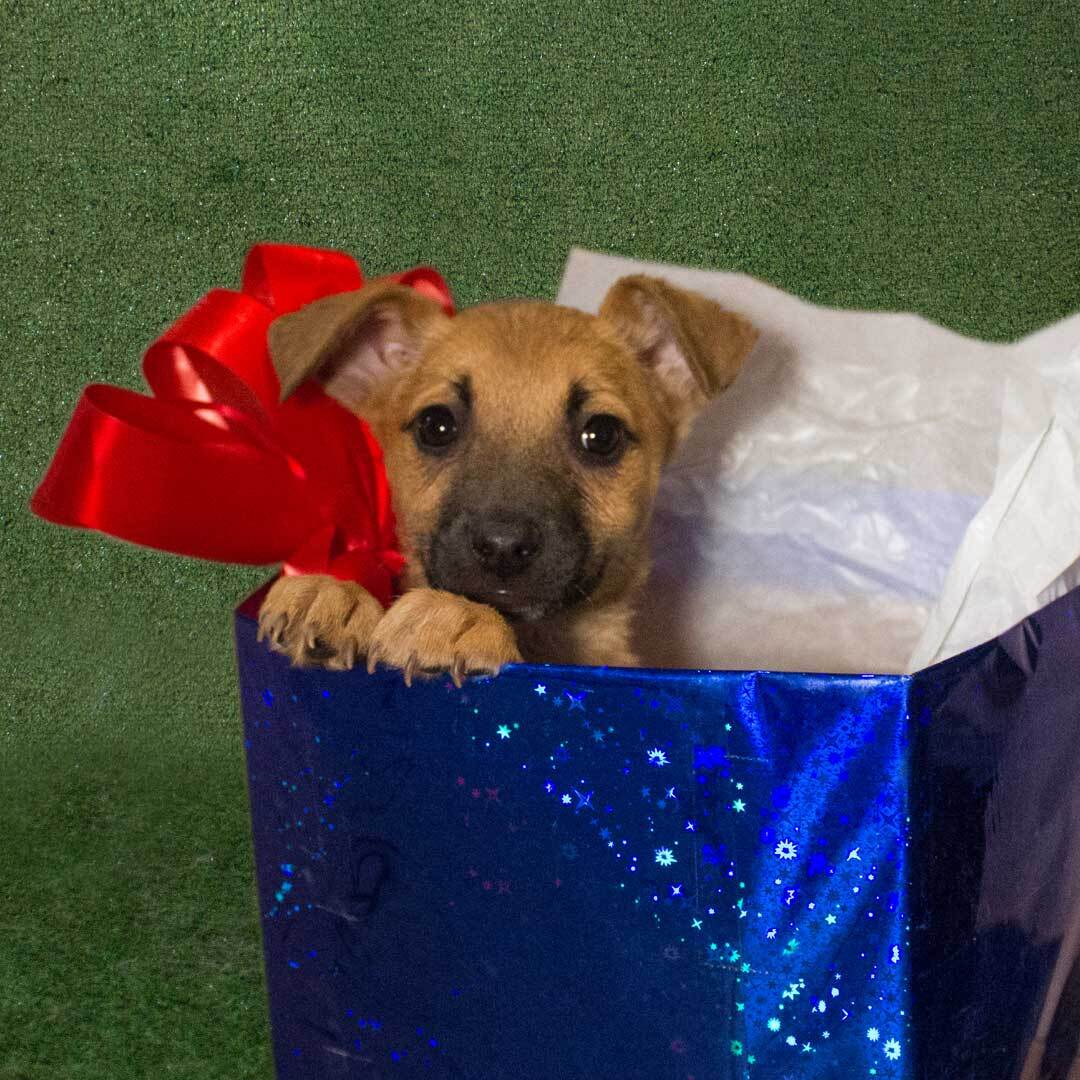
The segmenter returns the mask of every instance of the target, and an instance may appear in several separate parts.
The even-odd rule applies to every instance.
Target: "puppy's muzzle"
[[[508,617],[529,621],[539,619],[586,598],[589,586],[585,580],[590,551],[589,537],[573,512],[545,508],[533,513],[503,502],[448,513],[431,538],[425,560],[429,584],[496,608]]]

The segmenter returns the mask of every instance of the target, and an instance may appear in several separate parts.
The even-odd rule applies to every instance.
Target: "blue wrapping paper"
[[[442,679],[405,688],[399,674],[298,670],[254,640],[258,594],[239,609],[236,626],[258,882],[278,1080],[327,1077],[564,1078],[707,1080],[870,1077],[1005,1078],[1018,1073],[1038,1029],[1048,1076],[1066,1076],[1077,1046],[1080,979],[1062,952],[1077,882],[1064,864],[1080,844],[1073,787],[1080,758],[1079,595],[1074,592],[1002,638],[915,676],[846,676],[517,666],[459,689]]]

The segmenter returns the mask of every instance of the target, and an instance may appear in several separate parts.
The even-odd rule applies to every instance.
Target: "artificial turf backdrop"
[[[575,244],[651,259],[745,271],[822,304],[914,310],[974,336],[1011,339],[1080,308],[1080,5],[1059,2],[740,0],[707,3],[324,3],[76,4],[73,0],[0,2],[0,149],[3,194],[0,415],[0,1078],[271,1078],[229,610],[267,571],[200,564],[37,522],[25,508],[85,382],[138,386],[141,349],[209,287],[236,284],[247,247],[266,238],[352,251],[371,275],[430,261],[447,276],[461,305],[508,295],[553,296],[566,252]]]

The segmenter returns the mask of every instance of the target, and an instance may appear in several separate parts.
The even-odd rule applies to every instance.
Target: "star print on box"
[[[398,674],[297,670],[256,643],[250,618],[240,615],[237,629],[263,933],[278,1080],[360,1076],[547,1080],[750,1080],[1004,1076],[1020,1051],[1023,1027],[1005,1019],[1034,1009],[1054,967],[1053,947],[1030,944],[1020,933],[983,935],[974,920],[982,902],[974,859],[991,858],[1002,820],[978,850],[995,754],[1006,742],[955,734],[973,694],[957,695],[965,679],[987,679],[987,651],[924,682],[920,677],[617,671],[520,666],[458,688],[444,678],[406,688]],[[1080,618],[1068,620],[1080,646]]]
[[[276,767],[274,849],[300,886],[275,892],[263,915],[269,929],[289,920],[289,956],[274,977],[307,987],[310,1002],[332,996],[334,1054],[389,1061],[420,1075],[566,1076],[566,1060],[596,1060],[588,1075],[638,1075],[644,1061],[659,1075],[714,1077],[769,1074],[775,1063],[801,1076],[825,1076],[854,1054],[894,1076],[892,1059],[841,1018],[841,1010],[873,1019],[901,1047],[908,1027],[903,968],[888,962],[892,949],[908,947],[897,883],[904,845],[902,812],[853,830],[840,823],[864,817],[856,795],[844,783],[854,767],[897,800],[895,730],[903,705],[895,680],[843,681],[809,710],[774,687],[771,719],[802,744],[801,770],[761,739],[762,701],[748,714],[742,676],[671,681],[661,694],[626,675],[526,683],[518,673],[456,689],[442,680],[406,691],[394,676],[336,678],[270,664],[251,732],[253,792]],[[298,1041],[297,1076],[321,1053]],[[862,864],[844,862],[854,836],[868,854]],[[351,1031],[348,1012],[380,1023]],[[852,920],[879,921],[852,941]]]

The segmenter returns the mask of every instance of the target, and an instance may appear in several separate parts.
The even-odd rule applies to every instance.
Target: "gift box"
[[[654,565],[638,630],[645,667],[631,670],[514,665],[493,679],[404,683],[396,672],[298,670],[255,640],[260,591],[236,610],[236,639],[263,938],[278,1078],[429,1076],[691,1080],[808,1077],[1077,1079],[1080,1032],[1080,588],[1080,318],[1005,347],[970,341],[912,316],[827,311],[743,276],[644,264],[580,251],[571,254],[558,300],[590,311],[619,274],[649,271],[717,298],[756,323],[762,339],[735,386],[705,412],[662,484],[654,524]],[[308,382],[285,398],[264,346],[270,320],[317,297],[362,286],[360,268],[341,254],[262,244],[250,253],[240,293],[212,292],[150,347],[143,367],[154,396],[89,387],[33,504],[39,515],[183,554],[351,577],[388,602],[401,564],[378,448],[362,424]],[[395,276],[453,309],[448,289],[432,269]]]
[[[447,679],[406,688],[398,674],[299,670],[255,641],[258,595],[237,610],[236,631],[267,976],[279,1079],[364,1076],[646,1078],[1015,1077],[1037,1034],[1045,1076],[1067,1076],[1078,1039],[1077,770],[1080,766],[1080,591],[1074,591],[994,641],[910,677],[516,666],[458,689]]]

